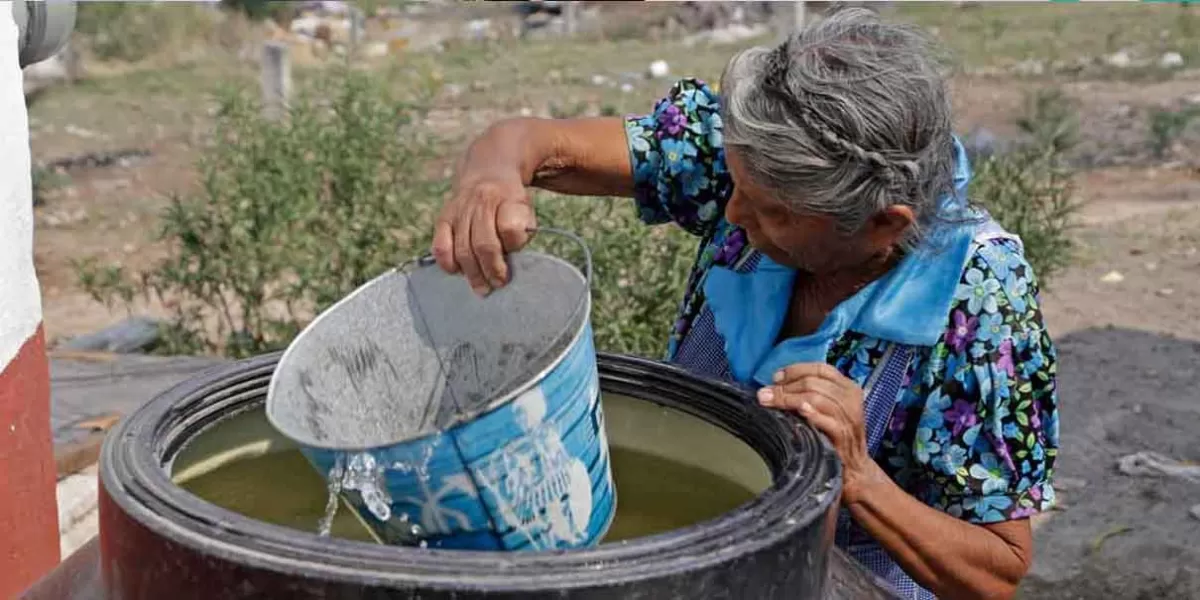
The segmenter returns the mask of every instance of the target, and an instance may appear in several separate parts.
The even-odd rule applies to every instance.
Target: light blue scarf
[[[725,350],[734,378],[744,384],[770,385],[774,372],[793,363],[825,361],[831,345],[849,330],[875,338],[908,345],[933,346],[947,327],[948,317],[976,228],[973,223],[947,224],[928,233],[920,247],[901,260],[896,267],[837,306],[814,333],[775,343],[787,312],[796,272],[762,255],[756,269],[743,273],[724,267],[713,267],[705,278],[704,291],[718,331],[725,339]],[[966,215],[966,192],[971,173],[967,156],[959,141],[955,139],[954,192],[943,199],[939,210]]]

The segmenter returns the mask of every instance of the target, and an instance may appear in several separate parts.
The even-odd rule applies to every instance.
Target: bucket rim
[[[511,402],[534,387],[561,363],[580,340],[589,327],[592,301],[591,280],[582,273],[577,266],[559,257],[541,251],[524,249],[519,254],[534,255],[566,266],[571,273],[580,277],[583,287],[581,306],[575,307],[575,313],[582,315],[570,341],[556,357],[545,366],[529,377],[527,382],[516,387],[512,391],[492,400],[473,411],[459,412],[442,427],[431,431],[421,431],[386,443],[366,445],[331,445],[314,442],[309,436],[300,435],[281,424],[277,419],[276,411],[279,401],[276,392],[281,370],[277,368],[273,371],[266,393],[264,409],[268,422],[286,437],[308,448],[338,452],[367,452],[391,448],[398,445],[422,441],[447,432]],[[388,277],[407,274],[402,266],[391,268],[361,285],[317,315],[280,354],[277,365],[283,365],[297,347],[295,341],[307,331],[317,326],[320,321],[330,315],[374,284]],[[418,264],[422,268],[441,268],[433,264]],[[569,331],[570,324],[562,331]],[[438,367],[442,367],[440,356]]]

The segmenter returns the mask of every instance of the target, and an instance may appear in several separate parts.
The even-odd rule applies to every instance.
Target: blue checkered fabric
[[[725,349],[724,337],[716,330],[714,316],[706,301],[700,309],[669,361],[700,375],[718,378],[735,384]],[[761,259],[761,253],[752,249],[733,269],[740,273],[750,273],[756,269]]]
[[[887,350],[867,382],[864,400],[864,425],[868,452],[875,457],[890,423],[894,408],[905,390],[904,383],[915,349],[909,346],[894,344]],[[899,597],[914,600],[933,600],[935,596],[912,580],[875,540],[853,521],[848,510],[841,508],[838,518],[836,544],[882,579],[889,583]]]
[[[678,347],[672,362],[684,367],[697,374],[732,381],[731,368],[725,352],[723,336],[716,330],[713,314],[706,303],[700,313],[692,323],[690,329]]]

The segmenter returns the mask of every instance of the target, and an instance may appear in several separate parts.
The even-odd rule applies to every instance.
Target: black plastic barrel
[[[648,598],[818,599],[823,597],[841,479],[837,457],[824,439],[794,417],[758,408],[747,391],[699,378],[660,362],[624,356],[600,355],[601,390],[681,410],[727,430],[753,448],[770,469],[772,484],[755,499],[720,517],[672,531],[581,550],[521,553],[439,550],[380,545],[331,538],[262,522],[212,505],[171,483],[171,463],[192,438],[223,419],[261,407],[278,355],[267,355],[211,369],[161,394],[122,421],[108,436],[101,456],[100,541],[101,573],[107,597],[116,600],[164,599],[287,598],[377,599],[390,598]]]

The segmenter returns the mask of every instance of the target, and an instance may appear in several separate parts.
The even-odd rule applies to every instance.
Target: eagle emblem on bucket
[[[592,513],[592,481],[586,465],[577,457],[567,453],[558,424],[546,420],[547,401],[539,385],[517,397],[511,406],[524,435],[486,458],[477,466],[473,465],[483,496],[499,526],[525,538],[534,550],[576,546],[587,539]]]

